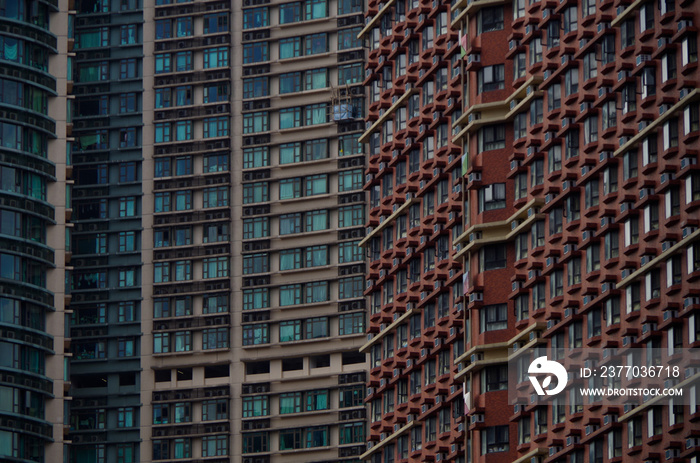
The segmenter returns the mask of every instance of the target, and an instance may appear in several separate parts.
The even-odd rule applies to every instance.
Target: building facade
[[[238,105],[235,139],[241,143],[236,162],[240,194],[233,222],[236,246],[241,254],[234,281],[237,312],[234,324],[242,330],[235,343],[238,359],[236,420],[241,418],[242,445],[234,452],[245,462],[356,461],[363,450],[366,429],[364,404],[366,357],[357,351],[364,341],[366,317],[363,293],[364,255],[358,245],[363,234],[365,195],[362,191],[365,161],[364,150],[358,140],[363,130],[364,98],[362,79],[365,54],[357,34],[362,28],[363,0],[311,0],[292,2],[244,2],[238,23],[241,27],[239,57],[241,83],[233,96]]]
[[[70,219],[70,191],[66,184],[66,137],[70,135],[65,99],[67,89],[65,69],[56,65],[67,60],[67,16],[54,1],[9,1],[0,3],[0,127],[0,328],[0,458],[4,461],[39,462],[52,452],[62,458],[64,437],[65,396],[69,385],[64,360],[69,344],[64,328],[65,309],[69,301],[65,294],[63,274],[70,258],[64,224]]]
[[[455,361],[464,351],[464,306],[462,300],[462,266],[451,243],[462,234],[462,172],[460,166],[461,147],[452,141],[453,124],[462,114],[460,49],[449,2],[399,0],[386,2],[370,1],[361,35],[369,47],[365,84],[369,93],[369,105],[365,130],[360,140],[368,145],[368,171],[364,188],[370,194],[368,224],[362,244],[367,251],[369,262],[365,293],[368,298],[370,317],[368,340],[360,350],[370,354],[370,371],[366,401],[369,408],[368,446],[361,458],[374,463],[400,461],[465,461],[462,387],[454,378],[458,371]]]
[[[566,402],[515,407],[508,402],[508,370],[527,347],[538,347],[551,358],[580,348],[662,350],[671,355],[697,345],[698,273],[698,184],[697,160],[698,114],[696,4],[669,1],[633,2],[467,2],[452,2],[461,32],[465,37],[464,112],[457,124],[456,143],[462,144],[465,194],[464,233],[455,241],[465,265],[466,348],[459,377],[467,393],[467,461],[565,462],[600,461],[697,461],[697,401],[667,405],[607,406],[597,398],[568,397]],[[691,380],[692,369],[683,371],[683,380]],[[575,385],[593,384],[574,378]],[[696,386],[686,389],[692,397]]]
[[[361,0],[286,2],[84,0],[75,4],[75,53],[72,61],[73,127],[73,207],[71,295],[72,394],[70,462],[118,463],[180,460],[221,462],[354,461],[364,450],[366,359],[358,350],[365,337],[364,257],[358,245],[364,226],[364,152],[358,140],[363,128],[364,107],[362,82],[364,51],[357,35],[361,28],[363,7]]]

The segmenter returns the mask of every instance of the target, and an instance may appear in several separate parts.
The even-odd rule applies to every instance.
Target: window
[[[124,197],[119,199],[119,217],[132,217],[136,215],[136,197]]]
[[[130,252],[135,250],[135,232],[131,231],[127,232],[120,232],[118,240],[119,240],[119,252]]]
[[[300,72],[294,72],[290,73],[281,74],[279,78],[279,93],[284,94],[298,92],[302,90],[301,84],[302,78],[301,79],[302,73]]]
[[[486,211],[503,208],[506,206],[505,195],[505,183],[499,183],[497,184],[488,185],[478,190],[479,210],[480,213]]]
[[[478,13],[477,34],[498,30],[502,30],[504,26],[503,9],[500,5],[496,7],[492,7],[482,8]]]
[[[134,407],[121,407],[117,409],[117,427],[121,428],[134,427]]]
[[[229,62],[229,47],[218,47],[216,48],[208,48],[204,50],[204,68],[206,69],[222,67],[227,67]]]
[[[258,273],[262,273],[269,272],[269,258],[268,254],[264,253],[257,253],[259,254],[246,255],[243,259],[243,272],[245,275]]]
[[[223,278],[228,276],[229,272],[229,257],[218,257],[216,258],[208,258],[203,260],[203,279],[216,278]]]
[[[584,144],[587,144],[597,142],[598,138],[598,118],[596,115],[592,115],[584,120]]]
[[[338,295],[339,299],[348,299],[362,297],[363,281],[362,277],[357,276],[357,277],[340,278],[339,283]]]
[[[364,73],[363,72],[362,64],[360,62],[359,64],[343,65],[338,66],[338,85],[341,86],[348,84],[353,84],[362,82]]]
[[[640,33],[650,29],[654,29],[654,10],[655,2],[650,1],[640,5],[639,13]]]
[[[688,135],[693,132],[697,132],[700,128],[700,106],[696,103],[686,106],[683,113],[684,117],[684,135]]]
[[[356,422],[354,423],[349,423],[343,424],[339,427],[340,441],[340,445],[354,443],[359,443],[364,442],[365,438],[365,429],[364,422]]]
[[[482,370],[481,377],[482,382],[481,389],[482,392],[487,392],[499,390],[504,390],[508,388],[508,368],[506,364],[501,365],[489,366]]]
[[[261,27],[265,27],[269,26],[269,12],[268,7],[259,7],[255,8],[243,10],[243,29],[249,29]],[[205,21],[205,31],[206,33],[206,22]],[[227,29],[228,31],[228,23],[226,23]],[[228,19],[227,15],[225,19]],[[206,21],[206,16],[205,15],[205,20]]]
[[[644,99],[648,97],[656,94],[656,68],[646,67],[642,69],[641,80],[641,98]]]
[[[568,70],[565,74],[565,96],[569,96],[578,92],[578,68],[573,68]]]
[[[360,205],[356,205],[352,206],[342,206],[338,208],[338,227],[340,228],[356,226],[360,226],[364,225],[364,208]]]
[[[583,77],[584,81],[598,77],[597,76],[597,62],[595,52],[590,52],[583,57]]]
[[[176,32],[176,37],[187,37],[191,36],[193,32],[192,27],[192,17],[179,17],[175,20]]]
[[[252,42],[254,43],[243,44],[243,63],[248,64],[264,62],[269,60],[269,44],[266,42]]]
[[[132,182],[136,180],[136,162],[129,162],[127,163],[121,163],[119,166],[119,182],[121,183],[128,182]]]
[[[547,89],[548,110],[552,111],[561,107],[561,86],[558,84],[554,84]]]
[[[134,346],[135,342],[133,339],[129,339],[119,338],[118,341],[118,357],[123,358],[129,357],[133,357],[135,354]]]
[[[255,183],[243,184],[243,204],[249,204],[269,201],[269,186],[267,182],[259,182]]]
[[[681,46],[682,66],[685,66],[691,63],[694,63],[698,61],[697,36],[695,33],[689,33],[684,36],[682,40]]]
[[[360,12],[362,11],[363,4],[363,0],[338,0],[338,15],[350,14]]]
[[[228,295],[224,294],[215,295],[210,295],[203,298],[203,314],[229,312],[229,304]]]
[[[269,432],[255,432],[253,433],[243,433],[242,437],[243,441],[243,453],[246,454],[252,453],[267,452],[269,449]]]
[[[504,452],[509,451],[509,426],[505,425],[506,426],[496,426],[484,428],[481,432],[481,454],[484,455],[489,453]]]
[[[228,455],[228,449],[229,435],[210,435],[202,438],[202,457],[219,456],[223,456]]]
[[[365,313],[352,313],[348,314],[341,314],[339,317],[339,335],[357,334],[364,333],[365,317]]]
[[[531,41],[529,46],[530,60],[530,65],[534,65],[534,64],[542,62],[543,51],[542,42],[542,38],[536,38]]]
[[[338,179],[338,192],[344,192],[362,189],[363,181],[363,173],[362,169],[356,169],[352,170],[348,170],[339,172]]]
[[[582,3],[582,18],[583,18],[590,15],[594,15],[596,11],[596,9],[595,0],[584,0]]]
[[[635,32],[635,24],[634,19],[629,19],[620,23],[620,34],[621,48],[625,48],[630,47],[635,45],[635,39],[636,41]]]
[[[257,217],[259,218],[248,219],[244,219],[243,224],[243,239],[251,239],[267,237],[269,236],[269,217]]]
[[[128,148],[136,146],[136,130],[137,129],[133,128],[120,129],[119,140],[119,148]]]
[[[501,124],[497,125],[487,126],[479,130],[478,135],[478,151],[480,152],[505,148],[505,126]]]
[[[487,91],[495,90],[504,88],[504,64],[499,64],[501,65],[486,66],[479,70],[478,75],[478,92],[481,93]]]
[[[498,304],[494,305],[483,306],[479,311],[480,315],[480,332],[499,330],[506,329],[508,325],[507,304]]]
[[[129,79],[137,77],[137,69],[136,60],[132,58],[133,59],[124,59],[120,61],[120,79]]]
[[[535,125],[543,123],[543,98],[539,98],[532,101],[530,105],[530,125]]]
[[[256,396],[243,397],[243,417],[246,418],[250,417],[269,416],[269,396],[263,395],[256,395]]]
[[[243,290],[243,310],[251,310],[265,308],[269,307],[269,288],[257,288],[259,289],[247,290]]]
[[[229,154],[212,154],[210,155],[205,155],[203,158],[203,172],[205,173],[220,172],[229,171]]]
[[[264,344],[269,343],[269,324],[252,324],[250,325],[243,325],[243,346],[252,345]]]
[[[203,350],[226,348],[230,347],[229,346],[229,328],[212,328],[203,330],[202,339],[202,346]]]
[[[362,47],[362,39],[358,39],[357,36],[363,27],[355,27],[348,29],[342,29],[338,31],[338,45],[337,49],[338,51]]]
[[[243,128],[244,134],[248,134],[269,131],[269,113],[264,111],[249,113],[243,115]]]
[[[247,148],[243,150],[243,168],[245,169],[268,166],[269,164],[269,147],[259,147],[257,148]],[[222,170],[228,170],[228,155],[226,155],[226,169]],[[207,159],[205,156],[205,163]]]
[[[269,92],[268,88],[269,84],[269,77],[258,77],[250,79],[243,79],[243,98],[245,99],[269,96]],[[228,85],[226,85],[225,91],[226,90],[225,99],[220,98],[212,100],[209,96],[207,90],[210,87],[205,87],[205,102],[222,101],[228,101]]]
[[[123,114],[127,113],[131,113],[136,111],[136,95],[137,94],[133,93],[120,94],[120,107],[119,112]]]
[[[561,170],[562,166],[561,165],[562,160],[561,145],[553,145],[548,151],[548,168],[550,173]]]
[[[301,117],[302,113],[302,107],[293,107],[291,108],[284,108],[279,111],[279,129],[288,129],[297,127],[301,127],[302,123]]]
[[[664,151],[674,148],[678,146],[678,118],[673,118],[663,124],[663,147]]]

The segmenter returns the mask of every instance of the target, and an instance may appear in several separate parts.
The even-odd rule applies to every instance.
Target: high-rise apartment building
[[[462,298],[462,268],[452,244],[462,233],[461,148],[452,141],[452,126],[462,113],[460,47],[448,2],[412,0],[370,1],[362,36],[370,48],[365,81],[370,96],[366,129],[360,140],[368,145],[368,169],[365,188],[370,193],[368,225],[363,243],[369,257],[369,267],[365,290],[370,308],[369,337],[361,350],[370,354],[370,372],[367,399],[369,410],[368,447],[362,459],[375,463],[401,461],[465,461],[462,387],[454,379],[458,371],[455,361],[464,352],[464,318]]]
[[[468,393],[467,462],[698,461],[696,386],[687,386],[687,402],[605,405],[600,397],[580,397],[576,391],[551,403],[513,406],[508,401],[508,373],[526,347],[539,347],[549,357],[575,355],[576,349],[605,349],[602,353],[636,356],[630,349],[640,349],[639,365],[654,365],[653,349],[660,348],[669,358],[698,343],[698,275],[700,271],[697,204],[700,199],[700,177],[697,172],[699,123],[698,108],[697,4],[673,1],[485,2],[462,0],[452,6],[465,39],[464,112],[457,125],[455,141],[462,144],[465,192],[464,234],[455,241],[464,259],[467,327],[463,367],[458,375]],[[616,379],[584,381],[572,374],[573,384],[615,387]],[[693,368],[683,370],[681,380],[693,381]],[[529,386],[526,374],[518,386]]]
[[[65,281],[70,290],[72,355],[71,364],[70,463],[120,463],[181,460],[217,462],[354,461],[364,451],[366,356],[357,351],[365,339],[364,256],[358,245],[364,233],[364,152],[358,140],[364,128],[364,51],[357,35],[362,28],[362,0],[255,1],[81,0],[60,9],[74,13],[68,25],[74,29],[74,50],[68,61],[73,120],[69,151],[73,172],[71,232],[72,269]]]
[[[144,369],[140,358],[143,348],[141,317],[151,309],[146,303],[147,292],[142,289],[150,269],[142,264],[146,257],[143,244],[147,199],[151,196],[144,182],[145,144],[153,141],[145,139],[143,112],[143,10],[137,1],[80,0],[73,4],[61,3],[61,8],[70,8],[73,50],[68,59],[68,76],[73,119],[71,139],[68,145],[73,174],[71,232],[72,270],[65,278],[71,297],[71,323],[72,355],[70,364],[71,394],[69,462],[89,462],[136,461],[141,443],[139,415],[142,383],[149,371]]]
[[[239,254],[234,280],[236,308],[234,324],[241,331],[235,342],[237,361],[235,395],[240,397],[233,412],[243,437],[233,453],[246,462],[355,461],[364,449],[366,427],[364,397],[367,364],[365,355],[357,352],[365,337],[364,256],[357,244],[363,235],[365,195],[362,191],[365,157],[359,138],[363,130],[364,100],[362,82],[365,54],[357,34],[362,28],[363,0],[309,0],[293,2],[244,1],[236,23],[241,28],[236,68],[242,83],[235,88],[236,118],[234,140],[240,144],[234,160],[239,192],[233,219],[234,241]]]
[[[67,91],[65,66],[67,49],[67,16],[65,11],[59,12],[56,1],[0,1],[0,461],[38,462],[53,454],[62,459],[64,435],[64,398],[69,385],[64,367],[64,354],[68,347],[64,325],[64,310],[69,298],[64,297],[64,270],[69,257],[64,225],[70,218],[70,199],[65,180],[70,174],[66,166],[65,142],[70,133],[67,123],[65,96]]]

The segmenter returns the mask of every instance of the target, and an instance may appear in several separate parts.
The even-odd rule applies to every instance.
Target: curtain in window
[[[294,198],[297,196],[296,191],[296,182],[286,182],[284,183],[280,183],[279,187],[280,191],[279,195],[281,200],[286,199]]]
[[[324,104],[324,106],[311,108],[309,111],[310,115],[310,119],[309,123],[313,125],[326,123],[326,108]]]
[[[327,75],[325,69],[321,72],[313,72],[311,79],[311,88],[316,89],[325,88],[327,84]]]
[[[300,296],[300,290],[299,286],[295,286],[288,287],[284,287],[280,289],[280,306],[289,306],[297,304]]]
[[[285,164],[297,162],[300,154],[300,149],[299,145],[295,145],[287,146],[280,147],[280,164]]]
[[[321,230],[326,229],[328,221],[326,213],[321,214],[315,214],[311,215],[311,222],[310,226],[311,230]]]
[[[4,40],[4,59],[11,61],[17,61],[19,57],[18,54],[18,41],[15,39],[11,39],[6,37]]]
[[[296,403],[298,402],[298,398],[296,395],[290,396],[286,396],[280,395],[280,414],[284,414],[293,413],[296,411]]]
[[[306,288],[306,296],[307,302],[322,302],[328,300],[328,293],[327,295],[328,286],[325,284],[315,284]]]
[[[328,248],[324,247],[320,249],[314,249],[312,258],[313,260],[312,265],[315,266],[327,265],[328,262],[327,257],[327,249]]]
[[[299,326],[296,324],[280,324],[280,342],[287,342],[296,340],[300,339],[300,335]],[[282,408],[282,403],[279,407]]]
[[[280,270],[288,270],[296,268],[295,261],[296,263],[296,253],[285,253],[280,253]]]

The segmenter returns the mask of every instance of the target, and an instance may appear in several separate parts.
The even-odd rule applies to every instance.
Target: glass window
[[[248,29],[269,26],[269,16],[268,7],[259,7],[257,8],[247,9],[243,11],[243,28]]]
[[[210,34],[214,33],[227,32],[229,29],[229,20],[228,13],[217,13],[213,14],[208,14],[204,15],[204,34]],[[265,22],[267,22],[267,15],[265,10]],[[254,11],[252,10],[248,10],[245,12]],[[244,14],[244,23],[246,17]],[[257,25],[252,27],[258,27]],[[268,8],[263,8],[266,10]]]
[[[243,44],[243,63],[248,64],[269,61],[269,44],[266,42],[252,42],[254,43]]]

